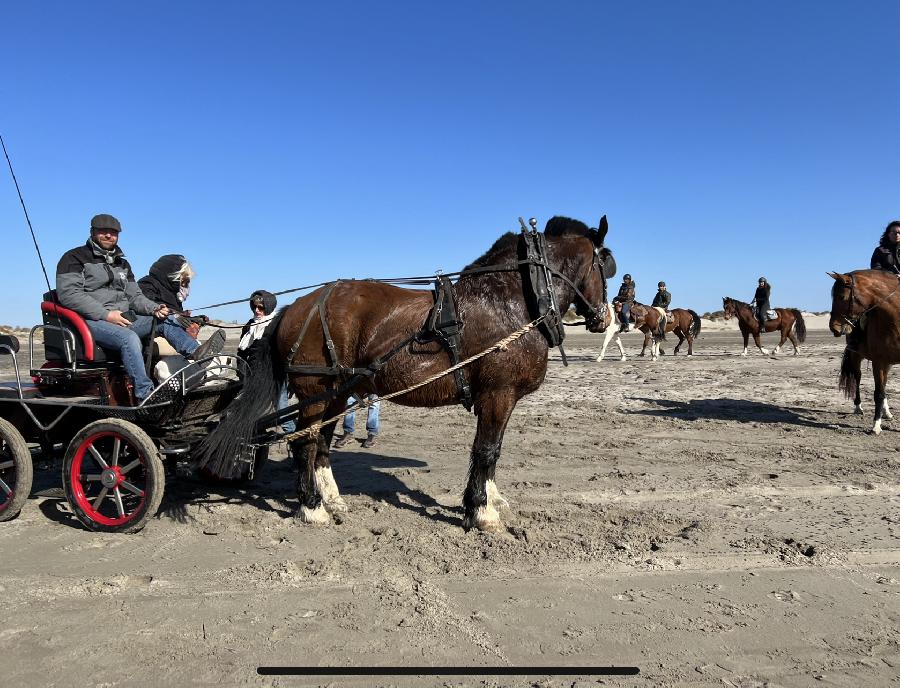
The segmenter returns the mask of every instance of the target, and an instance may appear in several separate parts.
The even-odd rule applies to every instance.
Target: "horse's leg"
[[[602,361],[609,343],[615,334],[615,328],[612,323],[606,328],[604,339],[600,353],[596,360],[598,362]]]
[[[856,364],[855,368],[853,371],[853,375],[855,382],[854,413],[861,416],[863,412],[861,405],[861,387],[862,365],[862,358],[857,356],[853,359]]]
[[[473,527],[483,531],[502,532],[503,526],[496,508],[496,503],[491,494],[497,487],[488,487],[488,482],[493,483],[504,432],[510,416],[517,400],[514,393],[510,390],[505,392],[495,392],[483,399],[476,409],[478,414],[478,424],[471,454],[468,482],[462,498],[465,512],[463,526],[467,531]]]
[[[872,366],[875,385],[874,399],[875,403],[875,415],[873,427],[871,432],[876,435],[880,434],[885,401],[885,392],[888,375],[891,364],[873,361]]]
[[[800,352],[800,346],[795,334],[796,322],[791,325],[788,335],[792,344],[794,348],[794,356],[798,355]]]
[[[658,360],[659,354],[660,344],[655,334],[652,338],[651,349],[651,360],[654,361]]]
[[[887,420],[892,420],[893,416],[890,411],[887,399],[885,394],[885,398],[883,404],[883,417]]]
[[[340,494],[338,487],[333,475],[330,460],[330,450],[331,442],[337,423],[332,423],[322,429],[319,438],[316,454],[314,476],[316,487],[322,498],[323,505],[329,513],[347,512],[348,508]],[[341,403],[333,406],[326,412],[326,416],[330,418],[344,410],[345,406],[342,400]]]
[[[331,519],[323,504],[320,492],[317,487],[315,468],[317,456],[321,440],[318,435],[312,438],[304,437],[291,443],[292,452],[298,465],[298,477],[297,488],[300,505],[297,516],[302,523],[321,525],[330,523]]]
[[[743,350],[741,354],[742,357],[746,357],[748,354],[748,349],[749,331],[742,326],[741,331],[743,339]]]
[[[673,355],[677,355],[679,352],[681,346],[685,340],[685,337],[681,328],[677,327],[672,331],[680,338],[677,344],[673,350]]]
[[[651,340],[651,336],[649,331],[644,333],[644,337],[642,349],[639,356],[643,357],[645,355],[646,349]],[[651,347],[651,353],[652,351],[652,345]]]
[[[770,352],[761,345],[761,341],[760,337],[761,331],[757,329],[757,331],[752,332],[755,344],[763,355],[768,355]]]
[[[787,332],[783,327],[780,331],[780,341],[773,351],[773,355],[777,355],[781,350],[784,344],[787,340],[790,332],[790,328],[787,329]],[[795,355],[796,353],[796,344],[795,346]]]

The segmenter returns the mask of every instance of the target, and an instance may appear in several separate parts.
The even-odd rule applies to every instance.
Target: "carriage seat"
[[[73,338],[75,345],[74,364],[100,364],[120,361],[119,351],[102,349],[94,340],[92,334],[83,317],[76,312],[59,305],[48,291],[41,305],[45,356],[47,361],[61,361],[69,364],[73,363],[70,347]]]
[[[43,328],[45,357],[47,361],[58,361],[70,365],[74,363],[76,368],[106,367],[110,364],[122,363],[119,350],[103,348],[95,342],[84,318],[78,313],[59,304],[54,291],[44,293],[44,299],[41,305]],[[74,362],[69,351],[71,344],[70,334],[75,345]]]

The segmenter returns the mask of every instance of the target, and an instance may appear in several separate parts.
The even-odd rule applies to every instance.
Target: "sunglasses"
[[[260,310],[264,311],[265,309],[264,304],[255,303],[251,305],[251,309],[254,310]]]

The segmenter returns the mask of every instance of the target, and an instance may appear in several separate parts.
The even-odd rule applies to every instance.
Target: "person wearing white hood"
[[[257,290],[252,293],[249,302],[253,316],[242,328],[238,349],[238,355],[245,359],[252,358],[253,354],[252,350],[254,345],[264,334],[267,328],[274,318],[274,312],[277,305],[276,295],[264,290]],[[276,408],[279,410],[288,406],[288,394],[287,383],[280,385]],[[281,424],[282,432],[291,433],[296,430],[296,421],[290,420]]]

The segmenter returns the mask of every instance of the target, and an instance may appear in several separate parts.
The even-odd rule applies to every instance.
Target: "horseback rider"
[[[875,249],[871,258],[870,265],[871,269],[883,270],[897,274],[900,273],[900,220],[894,220],[887,225],[880,239],[880,243]]]
[[[670,293],[666,289],[666,285],[664,281],[660,281],[658,284],[658,291],[654,297],[651,306],[661,308],[667,312],[672,298]]]
[[[765,277],[760,277],[758,281],[758,285],[752,302],[755,306],[757,319],[759,324],[760,333],[765,332],[766,312],[770,309],[770,296],[771,286],[767,281]]]
[[[57,296],[61,305],[78,313],[83,317],[96,343],[103,347],[120,352],[125,371],[133,379],[135,400],[140,403],[153,391],[154,385],[147,374],[143,356],[141,338],[150,336],[154,319],[165,321],[169,314],[169,307],[146,297],[137,285],[132,269],[118,243],[121,224],[114,216],[99,213],[91,219],[89,238],[85,244],[68,251],[59,260],[56,274]],[[201,345],[182,330],[183,338],[168,339],[172,333],[162,329],[163,333],[178,352],[190,358],[197,358],[216,353],[207,344]]]
[[[626,332],[631,329],[630,318],[630,310],[635,301],[636,284],[632,279],[631,274],[625,274],[621,285],[617,295],[612,300],[613,304],[621,304],[621,309],[619,314],[619,318],[621,322],[620,332]]]

